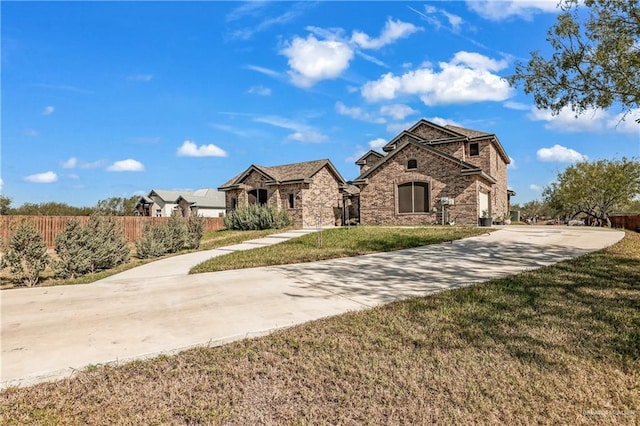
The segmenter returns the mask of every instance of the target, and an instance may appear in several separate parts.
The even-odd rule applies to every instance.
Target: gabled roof
[[[161,199],[166,202],[174,203],[177,198],[186,191],[163,190],[151,190],[148,196],[150,199],[154,195],[158,196]]]
[[[499,140],[495,134],[471,129],[464,128],[459,126],[449,125],[442,126],[424,119],[421,119],[407,130],[403,131],[386,144],[382,149],[386,152],[390,152],[397,148],[397,142],[405,136],[408,136],[425,144],[433,145],[459,141],[472,141],[486,139],[490,139],[495,145],[499,153],[507,164],[511,163],[509,158]],[[442,132],[449,136],[427,140],[414,133],[421,125],[426,125]]]
[[[494,136],[494,134],[465,128],[457,126],[455,126],[447,124],[444,127],[457,133],[465,136],[469,138],[473,138],[481,136]]]
[[[232,189],[240,185],[247,176],[254,170],[265,176],[267,184],[283,184],[301,182],[309,182],[317,172],[326,166],[336,179],[342,186],[347,184],[330,160],[326,159],[317,160],[269,167],[264,166],[252,165],[243,172],[219,187],[221,191]]]
[[[379,159],[384,157],[384,155],[378,152],[373,150],[369,150],[369,151],[359,158],[355,163],[357,165],[365,165],[366,163],[366,159],[370,156],[372,155]]]
[[[184,199],[189,205],[204,208],[225,208],[225,196],[224,192],[221,192],[210,189],[202,191],[204,190],[195,191],[192,193],[186,193],[181,195],[177,198],[176,203],[179,203],[181,199]],[[203,195],[193,195],[198,193]]]
[[[152,190],[147,197],[142,197],[141,200],[153,202],[152,196],[156,196],[162,199],[166,203],[177,203],[180,198],[186,199],[189,203],[196,202],[203,203],[210,207],[224,207],[225,203],[225,197],[223,193],[211,188],[205,188],[194,191],[157,190]]]
[[[401,139],[406,136],[413,139],[417,141],[421,139],[417,136],[418,135],[413,134],[408,131],[404,130],[406,131],[403,131],[395,137],[382,147],[383,151],[388,152],[393,150]]]
[[[356,178],[353,182],[355,184],[362,184],[366,183],[366,179],[376,170],[394,157],[408,145],[413,145],[439,156],[460,166],[461,174],[476,174],[480,175],[485,179],[493,183],[497,182],[494,178],[487,174],[480,168],[444,152],[430,145],[411,139],[407,139],[391,153],[386,156],[367,171]]]

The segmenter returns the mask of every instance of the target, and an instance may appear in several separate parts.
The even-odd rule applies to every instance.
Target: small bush
[[[36,285],[39,280],[41,271],[42,273],[50,261],[50,259],[46,252],[46,246],[40,233],[31,222],[23,221],[18,224],[14,234],[9,242],[4,255],[0,261],[0,267],[4,268],[8,268],[15,278],[23,284],[30,287]]]
[[[199,248],[202,237],[204,233],[205,225],[205,221],[203,217],[196,215],[191,215],[188,219],[186,226],[187,226],[187,238],[186,240],[187,248],[191,249],[195,249]]]
[[[242,230],[278,229],[291,225],[292,221],[287,212],[271,205],[261,205],[253,204],[246,207],[239,208],[224,218],[224,224],[227,229]]]
[[[184,248],[187,238],[187,226],[184,221],[182,216],[181,216],[176,209],[172,214],[167,223],[167,230],[166,228],[167,237],[165,245],[168,253],[176,253]]]
[[[135,243],[136,249],[136,256],[141,259],[158,257],[162,256],[168,252],[168,241],[169,239],[168,226],[162,223],[154,224],[146,223],[143,228],[143,237]]]
[[[89,248],[93,254],[92,257],[92,270],[89,272],[94,272],[112,268],[125,262],[129,259],[130,251],[122,228],[113,216],[102,216],[93,214],[84,227],[90,236],[89,241]]]
[[[78,221],[70,221],[64,231],[56,237],[55,251],[60,259],[53,264],[57,275],[64,278],[73,278],[85,274],[113,268],[129,260],[130,251],[123,230],[114,217],[94,214],[84,226],[80,225]]]
[[[67,223],[66,229],[55,238],[55,250],[59,259],[53,263],[54,270],[57,276],[64,278],[74,278],[88,273],[92,268],[92,259],[93,255],[90,248],[89,239],[90,235],[78,220],[72,220]]]

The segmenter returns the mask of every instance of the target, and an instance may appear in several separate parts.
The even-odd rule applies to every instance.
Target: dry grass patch
[[[170,357],[90,369],[68,380],[21,389],[7,389],[0,394],[0,424],[432,424],[638,424],[640,420],[640,235],[629,232],[623,241],[606,250],[508,278],[300,325],[262,338],[243,341],[216,348],[198,348]]]
[[[214,258],[192,268],[191,273],[212,272],[226,270],[306,262],[345,257],[396,250],[440,243],[482,234],[488,232],[479,228],[459,227],[413,227],[409,228],[389,227],[360,226],[349,228],[340,228],[325,230],[320,233],[313,233],[275,245],[244,251],[235,252]]]

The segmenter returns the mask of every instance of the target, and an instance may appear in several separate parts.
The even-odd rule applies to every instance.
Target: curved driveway
[[[178,256],[118,274],[90,285],[62,286],[1,291],[1,386],[24,385],[65,377],[90,364],[113,362],[176,352],[197,345],[217,345],[247,337],[265,334],[276,329],[328,316],[369,307],[408,297],[421,296],[440,290],[459,287],[550,264],[611,245],[625,236],[621,231],[591,228],[511,226],[479,236],[453,242],[393,252],[310,263],[192,275],[186,275],[186,271],[211,253]]]

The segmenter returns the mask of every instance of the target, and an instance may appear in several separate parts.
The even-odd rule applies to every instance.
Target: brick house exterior
[[[362,174],[351,183],[359,188],[359,215],[361,224],[382,224],[415,225],[434,223],[443,223],[443,203],[445,221],[476,225],[485,211],[488,217],[506,217],[509,212],[509,196],[516,194],[507,190],[507,165],[511,162],[496,135],[449,125],[441,126],[423,119],[388,142],[383,148],[385,155],[370,150],[356,162]]]
[[[328,159],[319,160],[269,167],[252,165],[217,189],[225,192],[226,209],[228,214],[237,208],[253,204],[270,204],[287,211],[292,218],[295,225],[300,227],[331,226],[341,223],[343,211],[343,193],[347,186],[341,175]]]

